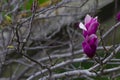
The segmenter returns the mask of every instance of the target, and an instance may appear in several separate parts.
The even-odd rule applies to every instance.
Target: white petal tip
[[[95,19],[98,19],[98,16],[96,16]]]
[[[79,26],[80,29],[87,31],[87,30],[84,24],[82,23],[80,23]]]

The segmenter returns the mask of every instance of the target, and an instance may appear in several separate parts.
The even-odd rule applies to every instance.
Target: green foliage
[[[93,80],[110,80],[110,78],[109,77],[105,77],[100,76],[96,77],[92,77],[95,79]]]
[[[94,63],[89,62],[85,61],[87,62],[82,62],[81,65],[83,68],[84,69],[89,69],[92,65],[93,67]]]
[[[34,0],[28,0],[30,1],[26,2],[26,6],[25,4],[26,7],[26,10],[30,10]],[[38,5],[40,5],[48,1],[51,1],[49,0],[38,0]]]
[[[26,2],[26,9],[29,10],[31,9],[32,4],[34,0],[29,0],[29,2]]]
[[[43,3],[49,1],[51,0],[38,0],[41,5]]]
[[[75,78],[77,79],[72,79],[75,80],[87,80],[84,78]]]
[[[64,71],[66,70],[62,69],[58,68],[60,69],[54,70],[54,72],[59,73],[66,72]]]

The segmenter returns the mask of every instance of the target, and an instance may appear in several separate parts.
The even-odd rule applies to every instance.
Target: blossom
[[[117,21],[120,21],[120,12],[118,12],[116,17]]]
[[[91,58],[95,55],[97,46],[98,46],[98,38],[96,34],[99,24],[98,19],[97,21],[97,17],[94,18],[89,15],[86,15],[84,22],[84,24],[82,23],[79,24],[79,29],[80,27],[83,31],[84,41],[82,43],[82,47],[84,52],[87,56]]]
[[[96,34],[96,32],[98,28],[99,24],[96,16],[95,18],[94,18],[89,15],[86,15],[84,22],[84,24],[82,23],[79,24],[79,26],[82,30],[83,28],[83,36],[86,37],[87,35]]]
[[[98,39],[96,35],[95,34],[91,34],[93,35],[88,36],[87,35],[85,39],[82,43],[83,50],[87,56],[91,58],[95,55],[97,46],[98,46]]]

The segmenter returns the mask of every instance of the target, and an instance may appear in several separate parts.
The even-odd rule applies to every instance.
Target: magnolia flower
[[[87,56],[91,58],[95,55],[97,46],[98,46],[98,39],[96,33],[97,30],[99,25],[97,18],[97,17],[94,18],[89,15],[86,15],[84,22],[84,24],[82,23],[79,24],[79,26],[83,31],[84,41],[82,42],[82,46],[83,50]]]
[[[86,15],[84,22],[84,24],[82,23],[79,24],[79,26],[82,30],[83,28],[83,36],[86,37],[87,35],[96,34],[96,32],[98,28],[99,23],[98,22],[97,17],[94,18],[89,15]]]
[[[95,34],[91,34],[93,35],[88,36],[87,35],[85,39],[82,43],[83,50],[87,56],[91,58],[95,55],[97,46],[98,46],[98,39],[96,35]]]
[[[120,21],[120,12],[118,12],[116,17],[117,21]]]

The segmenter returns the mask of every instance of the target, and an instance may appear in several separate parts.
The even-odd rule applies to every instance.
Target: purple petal
[[[88,31],[84,31],[83,29],[83,35],[85,38],[88,34]]]
[[[94,34],[96,34],[97,28],[98,30],[99,23],[97,22],[93,22],[92,24],[91,22],[90,28],[89,26],[88,33],[89,35]]]
[[[116,17],[117,21],[120,21],[120,12],[118,12]]]
[[[93,47],[93,46],[97,47],[98,43],[98,39],[96,35],[94,34],[93,34],[89,36],[89,40],[88,41],[90,46]]]
[[[82,43],[82,46],[84,51],[87,56],[91,58],[95,55],[97,46],[98,46],[98,39],[96,35],[94,34],[90,35],[89,37],[88,34]]]
[[[92,17],[91,16],[87,14],[84,20],[85,24],[85,25],[91,21]]]
[[[98,22],[94,22],[90,24],[87,31],[83,30],[83,35],[85,38],[88,34],[88,36],[92,34],[96,34],[97,28],[98,30],[99,23]]]
[[[95,18],[91,18],[91,20],[85,24],[88,29],[89,27],[92,23],[98,23],[97,17],[98,19],[97,15]]]
[[[82,44],[83,49],[86,55],[91,58],[95,55],[95,50],[91,48],[89,44],[88,43],[84,41]]]
[[[85,24],[85,25],[87,29],[88,30],[91,24],[91,20],[90,22]]]

